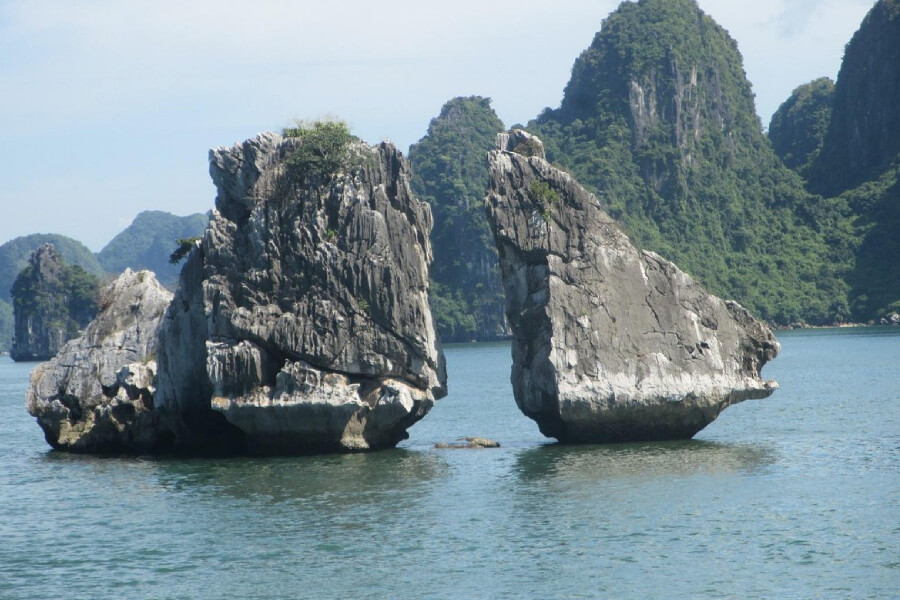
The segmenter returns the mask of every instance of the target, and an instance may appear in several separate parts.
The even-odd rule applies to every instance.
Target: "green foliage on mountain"
[[[822,77],[795,89],[788,100],[783,103],[772,117],[768,130],[768,136],[776,153],[788,167],[802,175],[806,172],[821,150],[827,130],[831,121],[832,107],[835,85],[828,77]]]
[[[412,187],[421,200],[427,201],[431,206],[434,219],[434,227],[431,236],[434,258],[430,271],[432,309],[444,341],[462,341],[495,339],[507,335],[497,253],[484,211],[483,201],[488,185],[487,153],[496,145],[496,134],[504,130],[504,126],[490,105],[490,99],[474,96],[454,98],[444,105],[439,115],[431,121],[426,136],[410,147],[409,158],[413,170]]]
[[[347,167],[351,158],[350,145],[353,140],[348,124],[337,120],[312,121],[297,121],[293,127],[283,128],[282,133],[285,137],[298,138],[301,142],[287,160],[287,167],[303,178],[312,177],[327,179],[343,168]]]
[[[576,60],[559,109],[545,111],[527,126],[545,142],[549,159],[565,167],[594,192],[637,244],[660,253],[703,282],[715,294],[736,299],[762,318],[781,323],[798,321],[825,323],[849,317],[845,277],[852,257],[853,234],[842,217],[839,204],[806,193],[801,179],[778,159],[763,133],[737,47],[726,31],[701,11],[693,0],[641,0],[620,5],[606,20],[590,47]]]
[[[794,118],[794,123],[780,132],[786,147],[803,147],[810,140],[821,137],[820,150],[811,154],[812,164],[798,169],[805,176],[808,190],[834,197],[826,202],[840,209],[844,218],[841,238],[850,237],[851,267],[847,275],[851,316],[856,321],[872,320],[900,310],[900,0],[881,0],[874,5],[847,46],[828,110],[819,108],[815,118]],[[775,142],[775,118],[769,134]],[[779,112],[799,95],[796,91]],[[807,114],[817,101],[807,101]],[[822,121],[826,113],[831,117]]]
[[[823,195],[834,196],[867,182],[876,180],[889,169],[900,152],[900,0],[879,0],[866,16],[858,30],[847,45],[835,87],[831,119],[821,151],[810,168],[808,182],[810,190]]]
[[[104,270],[93,253],[86,246],[71,238],[56,234],[32,234],[16,238],[0,245],[0,351],[9,351],[11,347],[14,327],[12,306],[11,288],[20,271],[27,266],[29,258],[36,249],[46,243],[52,243],[67,263],[79,265],[92,275],[103,276]]]
[[[15,315],[15,343],[13,349],[14,358],[30,360],[54,355],[63,341],[74,338],[95,316],[98,308],[100,279],[79,265],[69,265],[50,243],[35,251],[31,256],[27,265],[17,276],[11,288],[12,302]]]
[[[897,161],[880,178],[863,184],[843,194],[840,199],[845,200],[854,212],[852,223],[856,230],[858,241],[854,267],[848,278],[851,288],[851,302],[854,318],[860,322],[877,319],[893,312],[900,312],[900,156]]]
[[[110,273],[118,273],[127,268],[134,270],[148,269],[154,272],[160,282],[167,287],[175,288],[181,268],[168,262],[176,240],[195,237],[202,234],[208,224],[208,215],[198,213],[182,217],[161,211],[145,211],[138,214],[131,225],[113,238],[97,255],[101,265]]]
[[[105,272],[97,258],[88,248],[81,243],[71,238],[56,234],[32,234],[25,236],[19,237],[0,245],[0,299],[9,302],[11,298],[11,286],[21,270],[28,264],[29,259],[34,251],[44,244],[48,243],[52,244],[67,263],[81,266],[90,273],[101,277]]]

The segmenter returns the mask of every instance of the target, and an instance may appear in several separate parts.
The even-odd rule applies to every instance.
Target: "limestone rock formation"
[[[771,332],[739,305],[707,294],[690,276],[656,254],[635,248],[593,197],[570,176],[542,160],[540,151],[531,150],[528,157],[511,151],[523,143],[523,132],[499,136],[500,149],[490,153],[491,185],[485,204],[499,251],[508,318],[514,333],[512,381],[518,408],[537,422],[543,434],[568,442],[611,442],[689,438],[715,419],[726,406],[748,399],[768,397],[778,384],[760,379],[761,366],[776,356],[779,346]],[[529,145],[538,149],[539,141],[533,137]]]
[[[152,272],[127,270],[104,290],[101,296],[101,311],[80,336],[68,342],[53,359],[36,367],[32,374],[27,396],[27,409],[38,421],[49,444],[56,448],[80,452],[149,452],[167,445],[171,437],[153,410],[153,394],[155,390],[157,329],[173,296],[156,281]]]
[[[316,139],[267,133],[230,148],[218,148],[210,152],[210,172],[217,189],[216,207],[205,235],[190,254],[181,274],[180,285],[160,332],[158,408],[175,431],[177,446],[239,445],[246,451],[273,452],[342,451],[390,447],[407,437],[406,429],[426,414],[435,400],[446,394],[444,361],[428,304],[428,266],[432,258],[429,235],[432,224],[430,209],[410,195],[408,163],[389,142],[373,147],[351,140],[342,158],[326,168],[325,152],[309,154]]]
[[[16,277],[11,290],[14,312],[14,338],[10,356],[17,361],[31,361],[46,360],[56,355],[66,341],[76,336],[81,328],[91,321],[97,309],[96,296],[99,284],[98,279],[79,266],[67,264],[52,244],[45,243],[33,252],[26,267]]]

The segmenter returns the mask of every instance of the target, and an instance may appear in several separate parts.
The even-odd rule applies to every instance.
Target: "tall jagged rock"
[[[14,313],[14,337],[10,356],[17,361],[29,361],[46,360],[52,357],[94,317],[97,307],[98,279],[79,266],[66,264],[52,244],[43,244],[31,255],[28,265],[20,272],[11,289]]]
[[[173,296],[156,281],[152,271],[133,272],[127,269],[101,294],[101,311],[80,336],[68,342],[53,359],[36,367],[32,374],[27,396],[27,409],[38,421],[49,444],[55,448],[78,452],[102,453],[113,452],[149,452],[169,447],[172,437],[153,410],[153,394],[155,389],[157,329]]]
[[[778,385],[760,379],[760,368],[777,354],[779,346],[771,332],[739,305],[710,295],[688,275],[653,252],[637,250],[602,208],[597,198],[583,189],[572,177],[548,164],[539,149],[526,156],[511,151],[530,138],[532,148],[542,147],[538,139],[516,132],[499,136],[499,149],[490,154],[491,187],[485,203],[499,253],[508,318],[514,332],[512,382],[518,408],[537,422],[543,434],[568,442],[613,442],[689,438],[708,424],[727,406],[747,399],[768,397]]]
[[[388,143],[374,147],[351,141],[340,159],[340,135],[321,140],[323,147],[316,149],[314,136],[285,137],[270,132],[229,148],[218,148],[210,152],[210,172],[218,193],[210,225],[182,270],[179,288],[160,331],[158,407],[175,431],[178,446],[239,445],[248,451],[295,452],[387,448],[406,438],[406,429],[427,413],[435,399],[445,395],[445,365],[428,304],[428,266],[432,257],[428,236],[432,225],[430,209],[410,195],[408,162]]]

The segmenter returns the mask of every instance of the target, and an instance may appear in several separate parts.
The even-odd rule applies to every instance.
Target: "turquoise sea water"
[[[456,346],[447,349],[451,391],[398,449],[370,454],[292,458],[205,459],[91,458],[52,452],[23,406],[30,365],[0,360],[0,599],[144,599],[417,598],[452,599],[607,598],[900,598],[900,329],[842,329],[782,333],[782,355],[763,371],[782,385],[771,398],[730,407],[717,421],[688,442],[568,447],[551,444],[515,407],[509,382],[510,349],[506,344]],[[497,450],[436,450],[434,444],[469,435],[491,437],[503,445]]]

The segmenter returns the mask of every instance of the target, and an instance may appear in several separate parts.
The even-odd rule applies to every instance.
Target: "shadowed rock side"
[[[739,305],[708,294],[686,274],[656,254],[636,249],[596,200],[571,177],[545,161],[538,139],[518,131],[498,136],[500,149],[489,153],[491,183],[485,205],[498,248],[509,322],[514,332],[512,382],[518,408],[537,422],[543,434],[567,442],[614,442],[690,438],[716,418],[725,407],[743,400],[768,397],[778,386],[759,377],[762,366],[777,355],[779,346],[771,332]],[[531,147],[527,156],[511,151],[525,142]]]
[[[160,373],[156,404],[176,432],[178,446],[238,445],[247,451],[276,452],[346,451],[390,447],[407,437],[406,429],[429,412],[434,400],[446,394],[444,361],[428,304],[428,266],[432,257],[428,237],[432,225],[430,209],[410,195],[408,164],[390,143],[373,147],[353,141],[348,165],[333,174],[298,171],[289,159],[304,140],[267,133],[230,148],[218,148],[210,152],[210,173],[219,193],[208,230],[189,257],[180,277],[180,286],[160,331]]]
[[[167,447],[172,437],[153,410],[153,394],[155,389],[157,329],[173,295],[163,288],[149,271],[133,272],[127,269],[101,293],[101,311],[79,337],[68,342],[53,359],[36,367],[32,373],[27,396],[27,410],[36,417],[48,443],[55,448],[79,452],[148,452]]]

